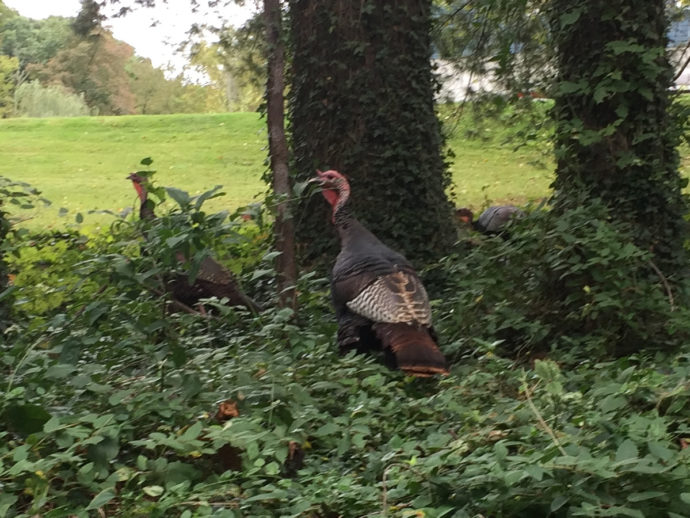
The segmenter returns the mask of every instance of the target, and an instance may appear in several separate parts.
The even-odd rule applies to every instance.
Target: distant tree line
[[[207,80],[202,85],[189,81],[181,73],[172,78],[162,69],[153,66],[150,60],[136,55],[132,46],[116,39],[101,23],[104,19],[94,2],[84,0],[79,14],[76,18],[52,17],[42,20],[35,20],[21,16],[0,1],[0,117],[29,116],[73,116],[93,114],[107,115],[212,112],[256,109],[261,101],[263,85],[262,68],[254,63],[261,52],[255,48],[251,31],[224,29],[217,44],[198,43],[191,50],[191,67]]]

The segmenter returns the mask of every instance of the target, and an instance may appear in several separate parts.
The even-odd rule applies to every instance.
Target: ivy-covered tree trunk
[[[6,238],[10,228],[9,223],[6,217],[7,215],[2,209],[2,200],[0,200],[0,334],[9,326],[9,297],[3,296],[8,287],[8,274],[7,265],[5,261],[3,252]],[[0,341],[2,338],[0,335]]]
[[[424,260],[443,253],[454,237],[450,204],[445,193],[449,178],[443,154],[443,141],[434,109],[435,84],[430,62],[430,0],[341,0],[330,2],[315,0],[292,0],[290,4],[293,50],[289,115],[296,174],[301,180],[313,176],[316,169],[337,169],[349,177],[352,189],[352,203],[358,218],[385,242],[404,252],[411,259]],[[303,256],[314,258],[335,246],[328,208],[321,196],[313,196],[301,203],[296,229]]]
[[[671,278],[683,265],[683,243],[687,228],[683,218],[688,209],[680,190],[686,183],[678,173],[679,160],[677,152],[678,127],[669,112],[669,93],[673,72],[666,53],[667,22],[664,10],[665,0],[552,0],[552,29],[557,41],[557,62],[558,76],[555,99],[557,176],[554,184],[556,209],[580,202],[582,195],[602,198],[610,208],[613,217],[630,223],[633,227],[638,245],[654,253],[656,264]]]

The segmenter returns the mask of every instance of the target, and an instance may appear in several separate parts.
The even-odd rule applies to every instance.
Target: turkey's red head
[[[322,189],[322,193],[325,198],[333,208],[333,221],[337,211],[342,207],[349,198],[350,190],[349,182],[346,177],[337,171],[333,170],[329,170],[324,172],[317,170],[317,177],[311,180],[321,185]]]
[[[141,220],[149,220],[155,217],[153,206],[154,208],[154,203],[150,200],[148,200],[148,194],[147,190],[148,180],[144,177],[136,173],[132,173],[126,178],[131,180],[140,200],[140,206],[139,215]]]
[[[456,219],[460,222],[466,225],[471,225],[473,221],[474,216],[471,210],[467,208],[460,208],[456,210]]]
[[[142,203],[145,203],[147,200],[146,179],[136,173],[132,173],[126,178],[132,181],[134,187]]]

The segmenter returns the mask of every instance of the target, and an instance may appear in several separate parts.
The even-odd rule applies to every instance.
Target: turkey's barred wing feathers
[[[199,279],[217,284],[235,284],[235,281],[231,273],[223,266],[212,258],[211,257],[207,257],[202,260],[197,277]]]
[[[417,276],[410,272],[399,270],[399,271],[380,277],[359,292],[357,296],[346,303],[347,307],[354,312],[376,322],[417,324],[427,326],[431,326],[431,309],[426,291]]]
[[[397,367],[401,370],[409,374],[420,377],[426,377],[438,374],[446,375],[449,373],[446,364],[445,358],[432,338],[428,329],[424,327],[417,327],[400,323],[377,323],[372,327],[385,348],[390,349],[394,355]]]

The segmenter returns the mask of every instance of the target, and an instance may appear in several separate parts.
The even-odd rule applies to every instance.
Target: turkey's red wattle
[[[322,193],[324,197],[333,208],[336,204],[338,199],[338,194],[335,190],[331,189],[324,189],[323,188]]]
[[[141,202],[144,203],[147,201],[147,193],[139,182],[133,181],[133,185],[136,191]]]

